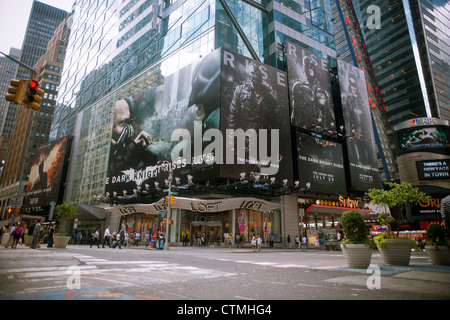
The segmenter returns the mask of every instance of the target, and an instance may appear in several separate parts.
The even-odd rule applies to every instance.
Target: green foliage
[[[33,235],[34,229],[36,225],[35,223],[31,223],[28,227],[28,235],[31,235],[29,236]]]
[[[390,207],[403,206],[406,200],[410,201],[412,203],[416,203],[424,197],[429,198],[426,194],[422,192],[416,187],[414,187],[409,183],[404,182],[400,184],[391,182],[384,183],[390,188],[387,190],[375,189],[370,192],[369,195],[373,204],[385,204]]]
[[[69,233],[57,233],[53,234],[56,236],[70,236]]]
[[[62,203],[64,204],[57,205],[54,209],[56,213],[57,218],[61,220],[70,220],[74,218],[78,215],[76,207],[66,203]]]
[[[367,244],[371,245],[370,241],[367,236],[365,220],[362,217],[357,211],[350,210],[343,213],[341,218],[342,230],[344,234],[344,238],[341,242],[341,244]]]
[[[428,239],[427,243],[434,245],[443,246],[448,245],[448,242],[446,238],[446,233],[444,229],[441,224],[435,223],[431,223],[427,228],[427,233]]]

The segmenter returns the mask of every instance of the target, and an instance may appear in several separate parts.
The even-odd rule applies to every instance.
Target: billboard
[[[289,108],[287,98],[287,82],[285,73],[230,52],[218,49],[197,62],[187,66],[166,77],[163,85],[146,90],[136,95],[117,100],[114,106],[114,117],[108,173],[106,180],[106,191],[110,193],[116,192],[120,194],[125,190],[128,195],[147,184],[152,187],[156,181],[162,185],[169,174],[163,171],[171,166],[174,178],[179,178],[181,184],[187,183],[191,174],[197,182],[221,178],[239,179],[242,172],[246,173],[247,178],[259,175],[261,179],[272,177],[287,178],[292,177],[292,168],[289,117]]]
[[[292,177],[292,157],[290,133],[289,107],[287,81],[286,73],[235,53],[223,50],[222,56],[221,105],[221,130],[225,140],[225,151],[223,163],[220,167],[220,176],[225,178],[239,179],[241,173],[245,172],[247,178],[258,177],[261,182],[267,181],[272,176],[280,183],[284,179]],[[293,185],[292,181],[288,181],[289,185]]]
[[[64,165],[69,146],[69,137],[64,137],[42,146],[37,149],[33,158],[26,190],[26,197],[24,202],[24,206],[49,206],[52,201],[58,202],[60,194],[60,188],[63,177],[63,173]]]
[[[299,183],[299,187],[309,191],[337,194],[347,194],[342,148],[341,144],[325,140],[314,136],[301,133],[297,133],[297,156]]]
[[[395,126],[394,129],[397,134],[398,149],[402,155],[412,152],[433,152],[443,154],[450,154],[450,126],[448,125],[448,121],[435,118],[415,118],[403,122]]]
[[[341,98],[344,120],[345,129],[349,137],[346,141],[347,147],[351,185],[355,190],[366,191],[371,188],[380,188],[381,186],[378,168],[375,137],[374,137],[370,107],[369,105],[364,74],[364,71],[357,68],[341,60],[338,60],[338,69],[341,93]]]
[[[203,153],[204,147],[208,142],[203,133],[210,129],[219,129],[220,102],[219,98],[220,84],[220,50],[216,50],[197,62],[189,65],[166,77],[163,85],[148,89],[136,95],[117,100],[114,106],[114,115],[108,171],[106,182],[106,191],[111,193],[115,191],[122,195],[123,189],[129,194],[147,184],[153,186],[155,182],[163,183],[168,176],[167,169],[172,168],[174,177],[180,178],[181,183],[187,183],[187,175],[193,175],[197,179],[207,178],[214,174],[216,167],[213,152]]]
[[[335,129],[335,116],[333,107],[331,83],[329,72],[328,61],[324,58],[305,49],[288,41],[286,43],[286,52],[288,68],[288,78],[291,103],[290,119],[293,126],[311,130],[317,132],[328,132],[331,134]]]

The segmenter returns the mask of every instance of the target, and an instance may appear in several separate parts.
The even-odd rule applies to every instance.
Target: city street
[[[374,252],[369,270],[348,269],[341,251],[301,251],[294,249],[264,249],[259,253],[252,253],[250,248],[243,249],[182,247],[171,246],[169,250],[148,249],[143,246],[119,249],[83,246],[69,246],[65,249],[46,248],[34,249],[19,245],[17,249],[0,248],[0,300],[89,300],[93,299],[142,300],[228,300],[236,301],[259,300],[377,300],[426,300],[449,299],[450,267],[433,266],[425,252],[412,252],[410,267],[382,266],[380,254]]]

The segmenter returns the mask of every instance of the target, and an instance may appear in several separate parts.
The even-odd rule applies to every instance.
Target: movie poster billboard
[[[286,43],[286,52],[288,68],[288,78],[291,103],[290,119],[292,125],[298,127],[322,133],[335,131],[335,117],[332,96],[331,82],[329,73],[328,60],[288,41]]]
[[[189,65],[166,77],[163,85],[149,89],[133,96],[121,98],[114,103],[114,115],[108,173],[106,180],[106,191],[112,194],[116,192],[122,194],[124,190],[130,195],[140,188],[144,189],[147,185],[154,188],[157,183],[163,189],[170,167],[173,171],[174,184],[178,178],[181,184],[187,184],[189,174],[197,180],[208,179],[213,176],[216,169],[213,150],[204,155],[205,146],[211,142],[203,134],[208,130],[219,130],[220,102],[219,98],[220,84],[220,49],[211,53],[195,63]]]
[[[283,180],[288,179],[288,184],[293,185],[292,178],[292,160],[289,115],[289,104],[287,90],[287,78],[286,73],[235,53],[223,50],[222,55],[221,108],[221,130],[225,140],[225,152],[223,156],[223,163],[220,167],[220,177],[239,180],[241,173],[245,173],[247,179],[267,182],[275,177],[275,183],[281,184]]]
[[[319,137],[301,133],[297,133],[297,160],[298,166],[299,188],[303,188],[306,191],[336,194],[347,194],[345,173],[343,159],[342,146],[341,144],[325,140]]]
[[[450,154],[450,127],[445,120],[434,118],[416,118],[403,122],[393,128],[397,134],[398,148],[401,154],[404,154],[412,152],[433,152],[443,154]]]
[[[364,71],[357,68],[343,61],[338,60],[338,69],[340,85],[342,106],[344,118],[345,129],[348,136],[346,141],[347,145],[351,185],[355,190],[366,191],[371,188],[380,188],[381,184],[378,169],[376,149],[376,143],[373,130],[371,114],[365,82]]]
[[[62,194],[60,191],[61,182],[63,178],[63,173],[64,165],[69,146],[69,137],[63,137],[40,147],[36,150],[33,158],[26,190],[26,197],[24,203],[25,206],[49,206],[52,201],[58,202],[59,198]]]

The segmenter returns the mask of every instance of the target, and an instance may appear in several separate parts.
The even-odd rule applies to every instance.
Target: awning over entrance
[[[353,210],[359,212],[362,216],[366,216],[372,212],[372,210],[368,209],[351,208],[347,207],[343,207],[331,206],[312,204],[305,211],[305,213],[309,214],[328,215],[340,215],[344,212],[349,210]]]
[[[277,209],[281,207],[280,203],[275,203],[256,198],[246,197],[219,199],[196,199],[192,198],[176,197],[175,202],[171,207],[171,209],[180,209],[199,212],[218,212],[237,209],[246,209],[256,211],[265,212]],[[162,199],[157,202],[152,204],[133,204],[118,206],[104,207],[104,209],[117,214],[126,215],[135,213],[158,214],[168,209],[163,199]]]

